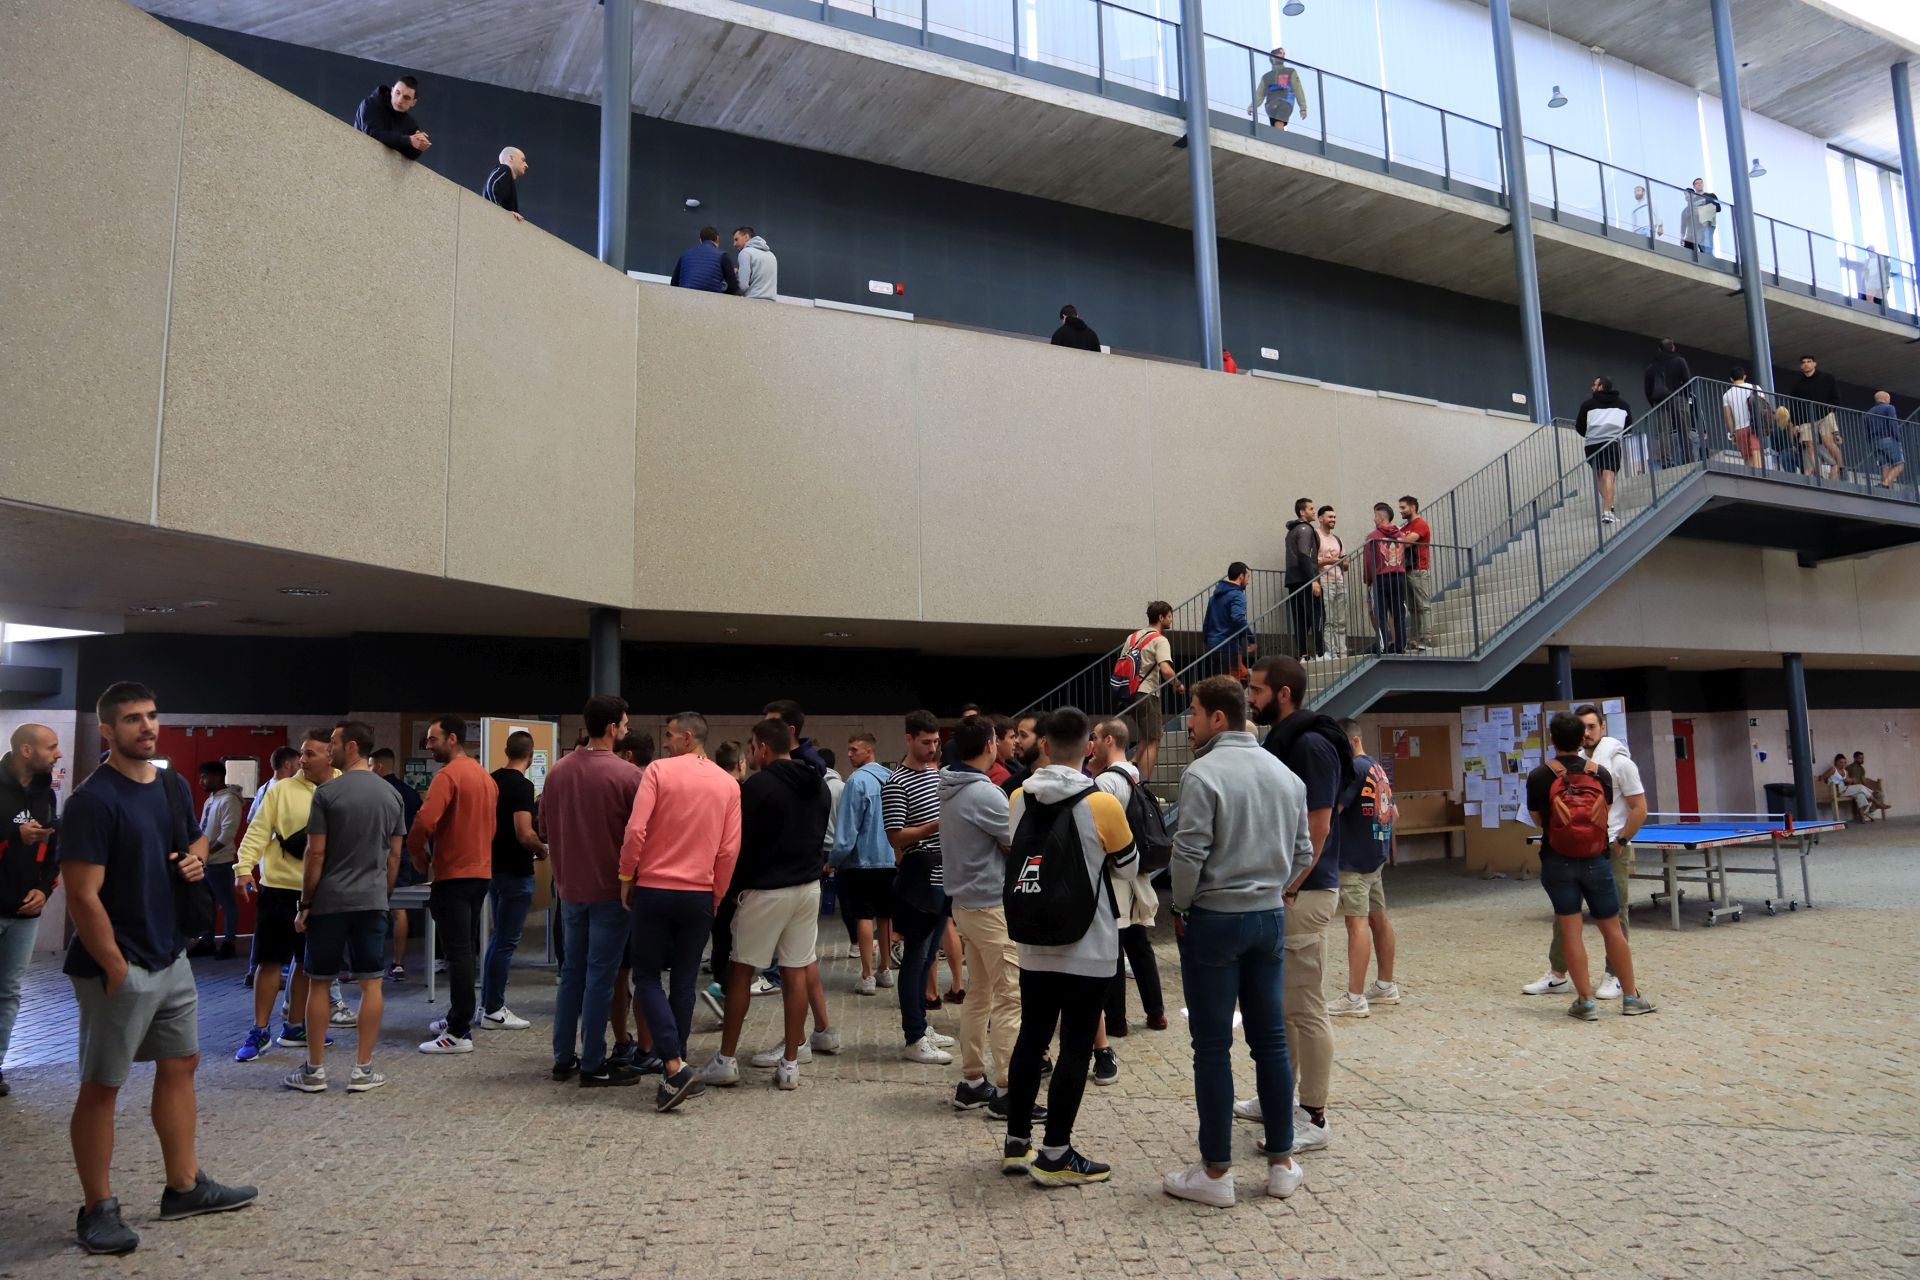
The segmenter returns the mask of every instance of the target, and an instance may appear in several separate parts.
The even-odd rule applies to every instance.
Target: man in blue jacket
[[[890,969],[892,940],[889,909],[896,859],[884,828],[880,793],[890,771],[875,760],[877,738],[864,732],[851,735],[846,748],[853,771],[847,778],[836,823],[831,861],[844,911],[854,921],[861,958],[861,975],[854,987],[855,994],[872,996],[878,988],[895,985]],[[879,935],[877,974],[874,948],[876,929]]]
[[[737,293],[737,266],[720,250],[718,229],[708,226],[701,229],[698,242],[680,255],[670,279],[670,285],[694,290],[725,293]]]
[[[1215,588],[1209,600],[1203,626],[1203,643],[1208,656],[1205,669],[1214,674],[1232,674],[1243,652],[1250,662],[1252,655],[1252,636],[1248,628],[1249,618],[1247,596],[1251,568],[1243,562],[1235,561],[1228,568],[1226,576]]]

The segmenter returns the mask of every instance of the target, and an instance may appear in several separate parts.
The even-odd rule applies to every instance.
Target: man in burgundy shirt
[[[1407,649],[1406,571],[1405,562],[1409,549],[1402,541],[1400,530],[1392,523],[1393,510],[1382,501],[1373,507],[1375,526],[1363,544],[1362,568],[1374,622],[1377,653],[1405,653]]]
[[[1430,603],[1432,590],[1431,553],[1432,532],[1428,524],[1419,514],[1419,500],[1410,494],[1399,498],[1399,510],[1402,521],[1399,531],[1401,541],[1406,544],[1406,594],[1409,625],[1407,651],[1426,650],[1430,644]]]

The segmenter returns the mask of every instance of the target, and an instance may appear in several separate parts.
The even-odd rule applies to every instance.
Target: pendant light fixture
[[[1767,171],[1762,165],[1757,155],[1752,160],[1749,176],[1751,178],[1758,178],[1766,175]]]
[[[1568,100],[1557,83],[1553,88],[1552,93],[1547,104],[1550,109],[1556,109],[1567,106]],[[1553,38],[1551,14],[1551,0],[1548,0],[1546,12],[1549,38],[1549,54],[1551,57],[1551,46]]]
[[[1304,13],[1306,7],[1302,0],[1289,0],[1282,8],[1282,13],[1287,16],[1298,16]]]

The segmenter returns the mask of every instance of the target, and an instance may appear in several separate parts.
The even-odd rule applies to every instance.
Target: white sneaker
[[[472,1052],[474,1047],[470,1037],[454,1037],[444,1031],[434,1039],[419,1044],[419,1052],[430,1054],[462,1054]]]
[[[1298,1162],[1290,1159],[1282,1163],[1268,1165],[1267,1194],[1276,1198],[1285,1199],[1291,1196],[1300,1186],[1304,1179],[1304,1169]]]
[[[695,1075],[699,1083],[709,1086],[730,1087],[738,1084],[740,1077],[737,1059],[716,1054]]]
[[[1237,1101],[1233,1104],[1233,1113],[1236,1118],[1258,1123],[1263,1122],[1264,1118],[1260,1100],[1256,1097],[1249,1099]]]
[[[875,978],[870,975],[855,980],[853,987],[854,994],[862,996],[875,996],[877,984]]]
[[[1370,1004],[1397,1005],[1402,1000],[1402,992],[1396,983],[1384,983],[1375,981],[1370,984],[1365,993],[1365,998]]]
[[[1622,994],[1622,988],[1619,980],[1616,976],[1609,974],[1595,991],[1595,999],[1600,1000],[1613,1000],[1620,999]]]
[[[895,970],[887,969],[878,973],[875,978],[876,983],[879,988],[893,988],[896,983]]]
[[[499,1010],[489,1013],[482,1013],[481,1024],[490,1029],[520,1030],[530,1027],[531,1023],[527,1020],[519,1017],[503,1005]]]
[[[337,1028],[348,1027],[353,1027],[357,1025],[358,1015],[354,1008],[342,1000],[332,1006],[329,1021],[330,1026]]]
[[[757,997],[778,993],[781,988],[763,976],[757,976],[752,982],[749,989],[750,996]]]
[[[782,1090],[793,1090],[799,1087],[800,1080],[799,1061],[793,1062],[780,1061],[776,1063],[772,1083],[775,1088]],[[804,1045],[801,1053],[806,1052]]]
[[[785,1044],[782,1042],[752,1055],[750,1062],[752,1066],[763,1069],[776,1067],[785,1056]],[[809,1044],[803,1041],[799,1047],[796,1063],[810,1063],[813,1058],[813,1052]]]
[[[1358,995],[1347,992],[1327,1004],[1327,1012],[1330,1017],[1367,1017],[1371,1015],[1366,995]]]
[[[927,1065],[949,1065],[952,1061],[952,1055],[934,1045],[929,1038],[924,1038],[906,1046],[902,1051],[902,1060]]]
[[[802,1046],[802,1061],[806,1061],[812,1052],[828,1055],[837,1055],[841,1049],[841,1040],[838,1032],[832,1028],[814,1031],[807,1044]]]
[[[1216,1207],[1232,1207],[1236,1201],[1234,1177],[1230,1170],[1218,1178],[1209,1177],[1204,1164],[1197,1163],[1184,1169],[1166,1174],[1163,1180],[1163,1190],[1170,1196]]]
[[[1293,1149],[1295,1153],[1326,1149],[1330,1142],[1330,1124],[1315,1124],[1306,1110],[1296,1104],[1294,1112],[1294,1144]]]
[[[1522,987],[1523,994],[1532,995],[1560,995],[1573,991],[1573,986],[1569,978],[1549,971],[1543,977]]]
[[[928,1026],[925,1031],[924,1038],[936,1048],[945,1049],[953,1047],[956,1042],[953,1037],[947,1036]]]
[[[1611,525],[1617,523],[1617,517],[1613,510],[1609,510],[1602,513],[1600,519],[1603,524]]]

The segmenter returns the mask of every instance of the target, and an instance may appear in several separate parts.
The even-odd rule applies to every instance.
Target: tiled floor
[[[279,1087],[297,1055],[282,1049],[255,1066],[230,1061],[249,1001],[236,963],[202,967],[201,1153],[214,1176],[261,1185],[262,1202],[241,1214],[170,1224],[155,1222],[159,1152],[143,1112],[150,1070],[137,1070],[122,1108],[116,1185],[145,1244],[126,1260],[85,1260],[69,1244],[77,1198],[64,1127],[73,1091],[70,991],[51,965],[34,971],[0,1109],[0,1278],[99,1275],[196,1278],[265,1273],[428,1277],[1273,1275],[1296,1276],[1917,1276],[1920,1261],[1920,825],[1895,823],[1832,840],[1815,867],[1816,909],[1675,933],[1641,905],[1635,960],[1663,1007],[1654,1018],[1573,1023],[1557,1000],[1517,994],[1543,967],[1549,915],[1537,883],[1483,880],[1434,864],[1389,871],[1407,1003],[1338,1025],[1332,1149],[1306,1156],[1306,1188],[1285,1204],[1252,1194],[1261,1169],[1247,1125],[1237,1135],[1242,1201],[1226,1211],[1165,1199],[1159,1175],[1194,1158],[1190,1071],[1171,938],[1159,939],[1175,1029],[1120,1040],[1121,1083],[1089,1091],[1077,1131],[1082,1148],[1116,1166],[1111,1185],[1049,1193],[998,1173],[994,1126],[945,1105],[957,1071],[899,1062],[897,1008],[849,993],[849,961],[828,965],[829,999],[847,1051],[807,1067],[798,1093],[768,1090],[763,1072],[666,1118],[651,1113],[648,1089],[586,1092],[546,1080],[553,983],[541,969],[516,970],[511,1003],[535,1029],[482,1035],[472,1056],[431,1060],[412,1051],[432,1015],[417,981],[392,991],[380,1062],[394,1084],[376,1094],[304,1096]],[[761,1000],[748,1027],[748,1051],[773,1035],[775,1009]],[[1330,986],[1344,979],[1344,948],[1329,950]]]

